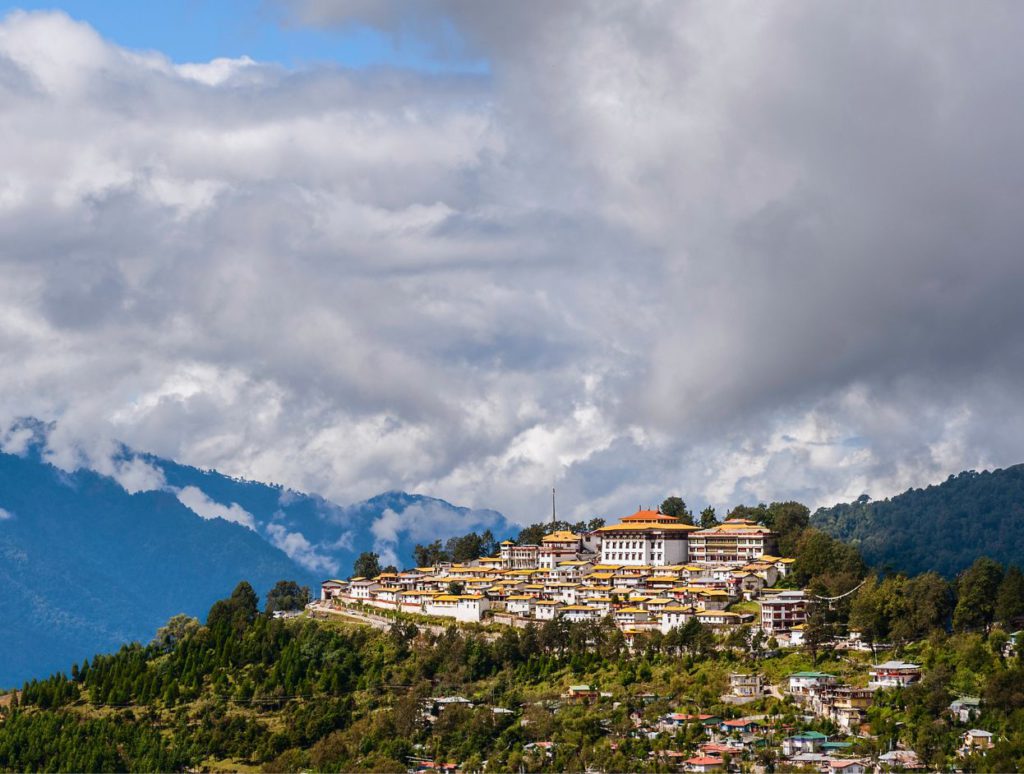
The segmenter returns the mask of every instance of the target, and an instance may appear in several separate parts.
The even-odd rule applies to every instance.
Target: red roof
[[[752,720],[743,718],[738,719],[727,720],[722,724],[731,727],[743,727],[749,725],[758,725],[757,721]]]
[[[686,764],[691,765],[707,765],[722,764],[724,763],[723,759],[716,757],[694,757],[685,761]]]

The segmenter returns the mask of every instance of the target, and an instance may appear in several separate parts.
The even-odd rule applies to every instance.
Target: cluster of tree
[[[658,509],[662,513],[680,519],[682,522],[698,526],[702,529],[708,529],[718,524],[715,508],[711,506],[705,507],[696,519],[682,498],[675,494],[666,498]]]
[[[273,588],[268,592],[265,605],[265,612],[272,613],[279,611],[301,611],[310,600],[311,596],[309,586],[300,586],[297,582],[290,580],[283,580],[277,582]]]
[[[813,516],[813,524],[839,538],[857,545],[870,565],[912,574],[933,570],[950,578],[967,568],[977,556],[984,555],[1003,563],[1019,562],[1024,553],[1024,464],[1004,469],[981,473],[970,471],[951,476],[943,483],[922,489],[914,489],[885,500],[873,501],[866,495],[851,503],[820,509]]]
[[[859,631],[868,642],[907,642],[926,638],[938,631],[947,631],[950,627],[957,632],[988,631],[996,623],[1009,630],[1024,621],[1024,575],[1016,565],[1005,569],[999,563],[986,557],[980,557],[952,583],[933,571],[909,578],[903,574],[870,577],[852,598],[848,624]]]
[[[422,567],[434,566],[444,562],[455,562],[460,563],[473,561],[481,557],[494,555],[498,549],[498,543],[489,528],[482,533],[471,532],[461,536],[453,536],[443,543],[440,539],[434,541],[426,545],[418,544],[414,547],[413,556],[415,566]]]
[[[568,522],[560,520],[536,523],[522,529],[514,541],[518,545],[538,545],[546,535],[558,531],[567,531],[579,534],[593,531],[605,525],[605,519],[596,517],[586,521]]]

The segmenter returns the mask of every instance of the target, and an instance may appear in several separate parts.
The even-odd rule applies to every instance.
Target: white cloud
[[[212,500],[198,488],[193,486],[188,486],[174,491],[180,502],[202,518],[207,519],[220,518],[246,527],[252,530],[256,531],[256,524],[254,516],[236,503],[224,505]]]
[[[392,488],[414,489],[530,522],[546,513],[552,479],[567,516],[612,516],[679,490],[692,503],[799,497],[814,505],[867,490],[877,497],[967,468],[1016,463],[1024,457],[1020,345],[1023,223],[1011,206],[1024,180],[1017,140],[1024,128],[1018,82],[1022,10],[1015,6],[865,4],[766,5],[753,14],[744,4],[572,4],[324,3],[293,3],[306,22],[390,24],[412,13],[427,36],[439,17],[458,26],[469,54],[487,59],[492,71],[479,77],[317,67],[296,71],[245,59],[175,66],[162,55],[127,52],[60,13],[13,13],[0,22],[0,245],[0,419],[31,415],[59,422],[47,457],[64,468],[90,464],[136,490],[160,485],[154,473],[119,460],[113,439],[165,456],[350,502]],[[395,529],[381,520],[381,546]]]
[[[270,523],[265,527],[272,544],[284,551],[289,557],[312,572],[338,573],[338,566],[336,561],[318,552],[302,533],[289,531],[282,524]]]
[[[0,507],[0,521],[12,520],[14,518],[14,514],[7,510]]]

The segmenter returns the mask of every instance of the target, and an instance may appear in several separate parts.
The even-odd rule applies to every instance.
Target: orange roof
[[[654,510],[638,510],[637,512],[629,516],[621,518],[620,521],[625,522],[656,522],[661,521],[674,522],[679,521],[674,517],[670,516]]]

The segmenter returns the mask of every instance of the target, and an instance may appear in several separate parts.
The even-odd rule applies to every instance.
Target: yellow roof
[[[571,542],[580,540],[580,536],[570,531],[560,530],[545,536],[541,541],[545,543],[558,542]]]
[[[645,613],[646,611],[640,608],[634,607],[626,607],[615,611],[615,615],[622,614],[626,614]]]
[[[508,597],[508,601],[523,601],[535,599],[529,595],[513,595]]]
[[[466,600],[479,600],[484,598],[484,596],[480,594],[471,594],[453,595],[447,594],[449,595],[440,595],[436,597],[435,601],[456,601],[465,599]]]
[[[563,611],[573,610],[580,611],[598,611],[598,608],[588,605],[568,605],[563,608]]]

